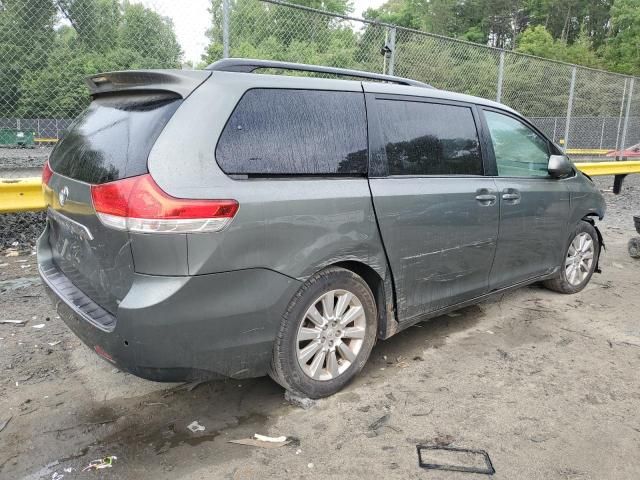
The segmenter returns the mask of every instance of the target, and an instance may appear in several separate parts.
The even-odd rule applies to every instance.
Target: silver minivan
[[[225,59],[201,71],[158,70],[105,73],[88,78],[92,101],[54,150],[43,173],[43,189],[48,206],[47,225],[38,243],[38,269],[63,321],[93,350],[114,365],[145,378],[166,381],[253,377],[267,374],[291,392],[317,399],[338,391],[361,370],[375,344],[414,324],[535,281],[563,294],[581,291],[597,269],[602,240],[594,222],[605,214],[604,199],[589,178],[578,171],[554,144],[524,118],[506,106],[483,99],[440,90],[409,79],[334,68],[245,59]],[[258,74],[263,69],[304,72],[295,76]]]

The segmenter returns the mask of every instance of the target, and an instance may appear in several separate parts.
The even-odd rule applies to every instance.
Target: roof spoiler
[[[212,74],[208,71],[198,70],[134,70],[130,71],[120,71],[97,74],[86,78],[86,82],[90,90],[91,96],[95,97],[105,93],[124,91],[163,91],[172,92],[186,98]]]

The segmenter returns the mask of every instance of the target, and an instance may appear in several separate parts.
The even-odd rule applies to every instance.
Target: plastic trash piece
[[[36,325],[33,325],[32,328],[41,329],[45,327],[45,324],[40,324]]]
[[[200,431],[205,431],[206,428],[202,425],[196,420],[195,420],[186,427],[194,433],[196,433]]]
[[[4,320],[0,319],[0,324],[11,324],[23,326],[24,325],[29,321],[27,320]]]
[[[287,438],[286,436],[275,437],[271,437],[263,435],[257,434],[258,433],[254,434],[254,438],[257,440],[268,442],[279,443],[284,442],[288,439]]]
[[[107,456],[101,459],[94,460],[89,463],[82,471],[83,472],[93,470],[98,470],[108,468],[113,468],[113,462],[118,458],[114,455],[110,455],[112,456]]]
[[[473,473],[489,475],[493,475],[495,471],[489,456],[487,452],[483,450],[468,449],[436,445],[417,445],[417,450],[419,463],[419,467],[432,470],[451,471],[469,473]],[[485,464],[482,468],[475,465],[459,465],[447,463],[434,462],[428,460],[429,452],[439,451],[476,456]]]
[[[235,440],[230,440],[229,443],[241,444],[242,445],[259,447],[264,448],[278,448],[287,445],[293,441],[293,439],[285,436],[276,437],[272,437],[261,435],[256,433],[252,438],[241,439]]]

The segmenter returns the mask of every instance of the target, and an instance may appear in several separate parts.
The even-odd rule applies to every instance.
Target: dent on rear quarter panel
[[[360,83],[338,80],[216,72],[187,99],[173,116],[152,150],[149,159],[149,170],[162,189],[177,197],[187,198],[236,199],[241,207],[232,223],[224,232],[188,235],[188,273],[192,275],[250,268],[268,268],[298,279],[304,279],[326,265],[346,260],[360,261],[374,268],[385,279],[386,263],[375,221],[367,178],[317,179],[267,179],[233,180],[221,171],[215,160],[216,143],[231,113],[244,92],[250,88],[292,88],[333,90],[362,92]]]

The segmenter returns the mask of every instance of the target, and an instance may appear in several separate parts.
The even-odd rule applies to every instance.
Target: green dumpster
[[[5,146],[34,147],[34,132],[22,130],[10,129],[0,129],[0,146]]]

